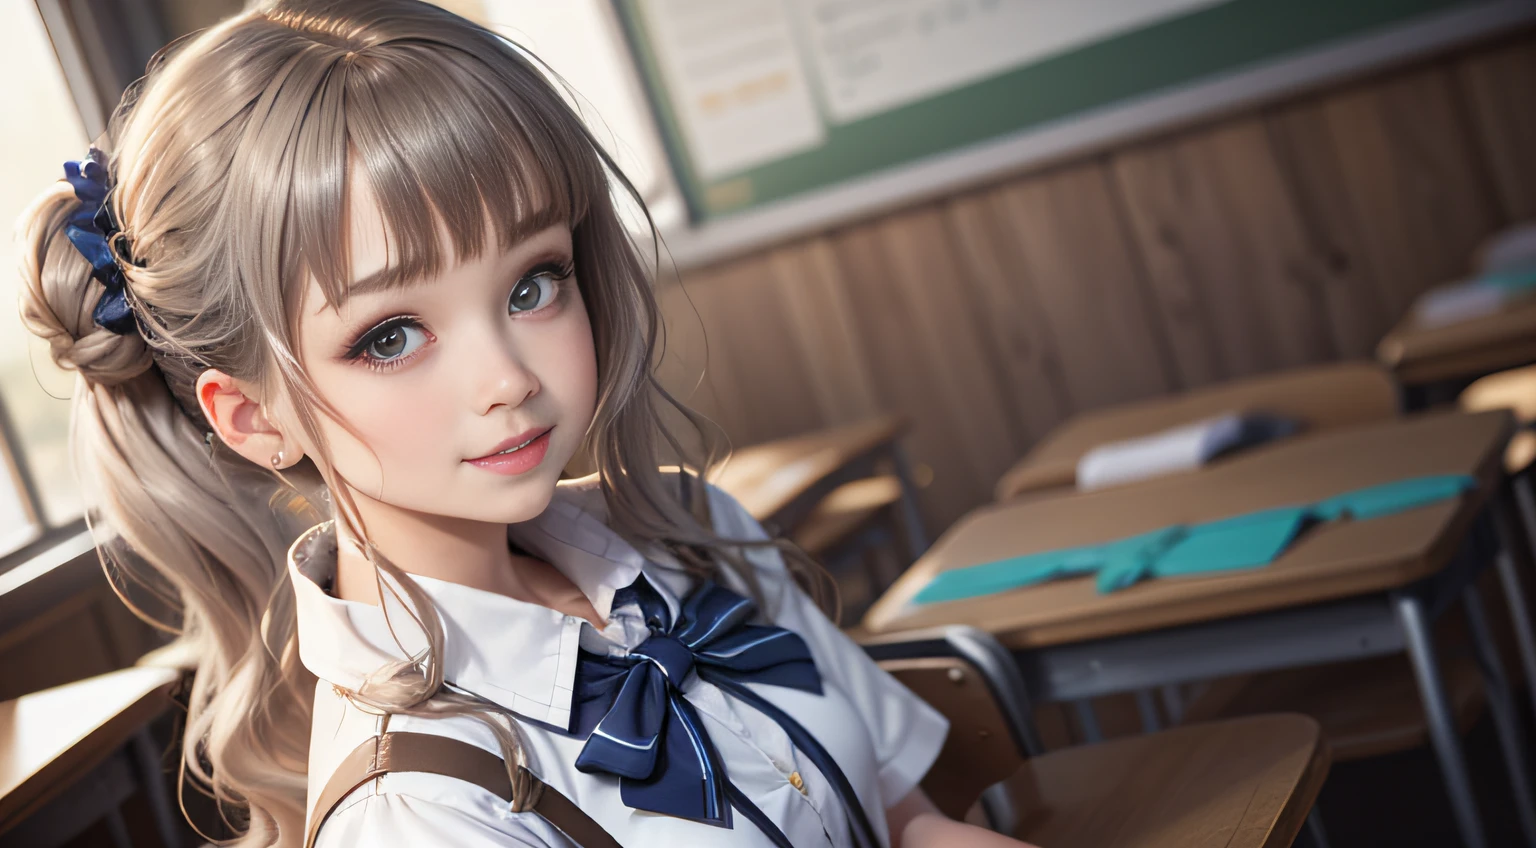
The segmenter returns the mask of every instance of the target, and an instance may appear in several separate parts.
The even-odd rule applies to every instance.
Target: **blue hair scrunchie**
[[[91,146],[85,159],[64,162],[65,178],[72,186],[80,205],[67,219],[65,231],[72,244],[92,265],[92,276],[106,289],[93,310],[93,319],[98,326],[120,335],[138,332],[138,323],[127,300],[125,277],[111,249],[111,242],[121,234],[109,197],[108,169],[101,151]]]

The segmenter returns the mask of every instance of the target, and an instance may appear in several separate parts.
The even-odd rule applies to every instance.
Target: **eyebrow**
[[[408,280],[398,281],[399,270],[397,265],[387,265],[378,271],[361,277],[345,286],[342,302],[359,295],[366,295],[393,288],[406,289],[419,285],[427,279],[422,275],[417,275]],[[530,237],[557,224],[566,222],[563,213],[554,204],[546,204],[534,213],[517,221],[514,225],[506,246],[501,255],[505,257]]]

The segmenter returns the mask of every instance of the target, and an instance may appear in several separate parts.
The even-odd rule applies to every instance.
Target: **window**
[[[0,317],[0,413],[5,419],[0,435],[13,441],[14,472],[0,456],[0,560],[35,536],[26,523],[31,512],[48,528],[65,527],[80,518],[81,504],[67,452],[67,431],[73,376],[54,367],[44,345],[22,327],[18,310],[20,245],[10,236],[0,241]],[[29,0],[0,0],[0,78],[18,82],[7,86],[6,108],[0,111],[0,219],[8,229],[37,194],[62,176],[62,162],[85,155],[87,136],[34,3]]]

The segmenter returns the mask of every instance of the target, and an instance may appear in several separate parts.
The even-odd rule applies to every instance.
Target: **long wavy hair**
[[[316,521],[333,517],[364,543],[384,591],[393,593],[428,639],[425,654],[385,667],[347,698],[384,713],[476,716],[495,730],[510,770],[526,761],[516,727],[487,703],[444,689],[441,621],[421,589],[375,548],[327,454],[317,421],[335,412],[314,389],[295,350],[299,296],[312,277],[334,306],[348,286],[348,180],[365,178],[378,200],[393,249],[389,283],[402,284],[443,271],[447,255],[475,258],[488,244],[487,219],[505,245],[528,214],[571,225],[579,283],[592,321],[599,373],[598,406],[580,457],[598,473],[614,529],[644,549],[668,551],[688,571],[706,577],[728,568],[756,587],[740,542],[713,534],[696,477],[660,473],[661,463],[708,464],[709,424],[665,393],[653,376],[660,324],[645,256],[619,219],[615,197],[644,206],[537,60],[498,34],[416,0],[275,0],[165,48],[125,94],[100,145],[110,156],[114,204],[132,257],[121,256],[141,334],[116,335],[93,324],[92,309],[103,292],[62,230],[79,201],[64,181],[45,191],[21,219],[24,324],[49,343],[54,361],[79,373],[72,414],[72,449],[105,570],[124,601],[156,625],[179,634],[196,666],[180,759],[182,779],[213,796],[243,845],[302,845],[314,679],[299,663],[294,603],[284,560],[292,540]],[[253,465],[213,439],[193,393],[197,377],[212,367],[260,387],[263,402],[284,399],[318,451],[284,473]],[[823,598],[825,579],[794,546],[775,540],[793,566]],[[131,598],[157,596],[173,614],[156,620]]]

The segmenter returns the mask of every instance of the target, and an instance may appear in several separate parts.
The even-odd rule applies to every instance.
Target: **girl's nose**
[[[481,355],[475,364],[467,366],[471,370],[475,409],[480,415],[488,414],[498,406],[505,406],[514,410],[540,391],[539,380],[509,340],[503,337],[487,339],[480,349]]]

